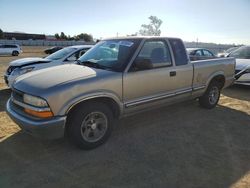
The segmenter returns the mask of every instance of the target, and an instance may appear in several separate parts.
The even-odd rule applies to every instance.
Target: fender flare
[[[78,96],[67,102],[67,103],[61,110],[60,108],[59,114],[65,114],[67,115],[71,109],[72,109],[77,105],[82,102],[94,99],[103,98],[107,98],[113,100],[113,101],[117,106],[119,110],[119,114],[122,114],[123,112],[123,105],[120,98],[115,94],[110,92],[104,91],[100,91],[92,93],[94,92],[92,92],[87,94],[86,93],[82,95]]]

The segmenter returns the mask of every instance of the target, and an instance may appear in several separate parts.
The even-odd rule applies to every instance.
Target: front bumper
[[[34,120],[30,118],[25,117],[16,112],[12,109],[10,104],[10,100],[9,99],[6,105],[6,109],[7,113],[10,117],[21,129],[35,137],[47,139],[56,139],[60,138],[64,136],[64,132],[66,121],[66,116],[59,117],[55,117],[51,119],[38,120]]]

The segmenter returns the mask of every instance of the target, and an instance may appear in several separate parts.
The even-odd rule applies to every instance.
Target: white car
[[[16,78],[24,74],[29,72],[38,70],[54,66],[56,66],[64,64],[73,63],[88,50],[94,45],[79,45],[77,46],[72,46],[64,48],[44,58],[24,58],[16,60],[10,62],[6,72],[4,76],[5,82],[11,88]]]
[[[11,45],[1,45],[0,43],[0,55],[7,55],[18,56],[21,52],[22,54],[22,51],[19,45],[15,44]]]
[[[221,53],[219,53],[218,52],[217,57],[226,57],[232,52],[238,49],[240,46],[236,46],[238,47],[233,47],[228,49]]]
[[[235,57],[236,59],[235,76],[236,79],[235,84],[243,85],[247,85],[250,86],[250,46],[243,46],[238,49],[232,52],[227,56],[230,57]]]

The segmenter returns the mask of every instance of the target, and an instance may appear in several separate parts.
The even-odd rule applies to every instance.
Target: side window
[[[204,56],[211,57],[213,57],[213,54],[209,51],[207,50],[203,50]]]
[[[202,56],[202,51],[201,50],[197,50],[195,53],[195,56]]]
[[[79,52],[76,52],[74,53],[65,60],[67,61],[75,61],[79,58],[78,57]]]
[[[79,52],[79,56],[78,59],[80,57],[87,52],[88,49],[84,49]]]
[[[188,64],[188,60],[189,61],[185,47],[183,43],[180,39],[169,39],[170,44],[172,48],[174,54],[175,62],[176,66],[179,66]]]
[[[160,40],[149,40],[151,41],[146,41],[139,54],[137,57],[137,58],[142,59],[149,59],[153,65],[153,68],[163,67],[172,65],[170,52],[168,47],[166,43],[164,41]]]

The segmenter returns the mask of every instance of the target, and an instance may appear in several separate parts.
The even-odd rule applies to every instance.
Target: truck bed
[[[191,63],[193,66],[193,88],[198,88],[207,87],[210,81],[216,74],[220,74],[224,75],[226,79],[224,87],[226,87],[230,85],[234,79],[235,73],[235,59],[233,58],[217,58],[215,59],[192,61]]]

